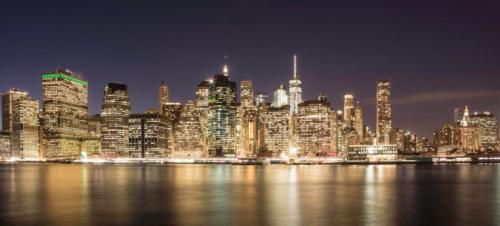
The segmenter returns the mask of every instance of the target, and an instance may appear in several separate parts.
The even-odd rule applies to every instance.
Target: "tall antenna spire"
[[[224,56],[224,61],[225,61],[223,69],[223,73],[226,77],[227,76],[229,75],[227,63],[227,56]]]
[[[297,56],[298,55],[294,54],[294,58],[292,59],[294,59],[294,63],[293,68],[294,66],[293,78],[296,79],[297,77]]]

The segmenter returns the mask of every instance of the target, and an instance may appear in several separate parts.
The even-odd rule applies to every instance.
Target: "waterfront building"
[[[283,106],[288,105],[288,96],[286,90],[285,90],[283,85],[279,85],[281,86],[278,86],[273,95],[273,100],[271,106],[272,107],[276,108],[280,108]]]
[[[183,107],[180,114],[178,122],[175,129],[175,135],[176,147],[173,153],[173,157],[183,157],[198,158],[205,157],[207,153],[204,153],[204,141],[203,137],[202,126],[200,123],[199,113],[196,108],[194,101],[189,100]]]
[[[470,152],[474,152],[478,150],[479,149],[481,145],[480,128],[470,123],[470,115],[469,110],[467,105],[465,108],[463,117],[460,123],[460,139],[461,137],[460,143],[463,151],[464,150]]]
[[[20,98],[28,96],[28,92],[17,89],[11,89],[3,94],[2,95],[2,130],[6,132],[12,132],[13,116],[12,118],[13,110],[13,105],[14,101]]]
[[[347,159],[353,161],[367,161],[372,162],[387,161],[398,160],[398,152],[397,145],[352,145],[348,147],[348,155]]]
[[[389,144],[390,137],[390,133],[392,129],[392,109],[390,100],[391,90],[391,84],[389,80],[382,80],[377,82],[377,90],[376,99],[377,103],[376,128],[377,144]]]
[[[270,154],[274,156],[279,156],[279,153],[285,152],[289,150],[290,146],[289,144],[290,140],[290,133],[289,118],[290,114],[288,104],[280,107],[269,107],[265,113],[264,122],[265,127],[264,132],[265,145],[266,149],[265,152]]]
[[[163,115],[163,105],[169,103],[169,90],[167,84],[162,80],[160,84],[159,91],[158,89],[159,105],[159,110]]]
[[[208,98],[210,85],[212,80],[206,80],[204,81],[203,81],[197,86],[196,91],[196,96],[195,103],[199,116],[200,124],[202,127],[203,150],[203,153],[208,153]]]
[[[444,147],[448,147],[453,146],[457,147],[460,145],[461,139],[461,134],[460,127],[456,119],[455,122],[450,122],[445,124],[442,128],[435,130],[434,135],[434,143],[435,149],[438,149]]]
[[[87,136],[84,140],[83,138],[82,147],[82,157],[85,158],[97,158],[101,157],[102,152],[101,151],[101,119],[100,114],[94,114],[96,115],[89,116],[87,120],[88,124]],[[127,141],[127,151],[128,149],[128,139]],[[127,128],[128,130],[128,126],[127,124]]]
[[[88,82],[78,77],[73,72],[67,70],[58,70],[42,75],[43,103],[42,121],[43,139],[43,149],[45,158],[79,158],[82,141],[87,135],[88,125],[87,121],[88,113]]]
[[[310,100],[299,104],[299,110],[297,118],[297,134],[299,141],[300,147],[299,151],[303,154],[314,154],[325,153],[335,151],[334,142],[334,134],[332,134],[333,121],[332,118],[334,114],[332,114],[330,104],[325,96],[320,95],[319,100]]]
[[[128,140],[129,125],[128,121],[131,113],[131,107],[128,94],[128,88],[126,84],[113,83],[109,83],[105,89],[103,100],[101,116],[101,145],[102,155],[110,157],[124,156],[128,155]]]
[[[253,85],[252,81],[240,81],[240,104],[237,109],[237,142],[238,146],[237,149],[237,153],[239,157],[248,157],[255,156],[257,147],[257,110],[254,104],[253,95]]]
[[[36,159],[40,158],[39,147],[39,103],[37,100],[33,100],[30,96],[23,96],[15,100],[12,105],[12,139],[11,143],[12,151],[12,157],[15,157],[25,159]]]
[[[354,109],[354,123],[353,127],[358,134],[358,136],[361,138],[359,139],[363,139],[365,135],[364,130],[363,117],[363,113],[362,108],[359,102],[356,102]]]
[[[302,97],[302,90],[301,86],[302,82],[301,83],[300,77],[297,72],[297,55],[294,55],[293,60],[293,74],[292,78],[289,82],[289,95],[290,113],[293,114],[297,114],[298,112],[298,105],[303,102]]]
[[[265,118],[267,110],[270,106],[267,102],[267,98],[268,98],[267,94],[263,93],[258,93],[256,96],[256,106],[257,114],[256,118],[257,122],[256,127],[257,135],[256,148],[256,152],[260,153],[261,152],[265,152]]]
[[[129,157],[139,158],[166,157],[168,148],[167,136],[168,130],[168,121],[166,117],[156,111],[146,111],[148,112],[137,114],[131,114],[129,120]]]
[[[225,64],[222,74],[215,75],[210,85],[209,90],[208,132],[208,148],[209,156],[226,157],[236,157],[236,110],[237,106],[236,97],[236,83],[231,81],[230,81],[227,67]]]
[[[11,157],[11,133],[6,131],[0,131],[0,159],[7,159]]]
[[[175,131],[179,122],[180,116],[182,111],[182,107],[181,103],[177,102],[171,102],[167,103],[164,103],[162,107],[162,115],[166,117],[167,123],[167,142],[168,152],[167,154],[169,155],[175,152],[176,148],[176,139],[175,135],[176,131]]]
[[[469,120],[469,124],[478,127],[480,132],[480,137],[481,147],[485,149],[496,149],[498,146],[498,126],[496,117],[492,113],[488,112],[479,113],[475,112],[474,114],[470,115]]]

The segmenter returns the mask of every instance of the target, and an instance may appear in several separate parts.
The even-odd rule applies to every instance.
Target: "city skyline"
[[[135,112],[142,112],[157,104],[155,96],[158,81],[165,80],[170,85],[171,101],[184,101],[193,98],[192,92],[198,81],[220,70],[224,56],[228,56],[233,80],[254,80],[255,91],[266,91],[269,96],[278,84],[287,84],[292,71],[290,55],[298,53],[304,100],[317,98],[317,90],[326,94],[335,109],[340,109],[344,93],[351,93],[360,99],[363,106],[366,124],[375,125],[375,106],[371,100],[375,99],[374,81],[389,77],[394,84],[393,93],[394,124],[413,129],[416,133],[430,136],[433,128],[441,127],[441,122],[449,119],[449,110],[468,104],[474,109],[488,110],[500,116],[498,65],[500,48],[496,41],[500,36],[496,25],[500,21],[496,13],[498,2],[441,1],[400,3],[391,1],[347,3],[309,1],[279,2],[259,2],[223,1],[190,5],[159,2],[116,4],[112,1],[99,3],[87,1],[83,3],[34,2],[30,4],[7,2],[0,11],[7,19],[1,21],[6,33],[0,39],[0,90],[5,91],[13,87],[30,91],[35,99],[41,99],[41,86],[36,78],[40,74],[51,70],[55,67],[69,68],[84,76],[89,81],[90,113],[100,113],[102,91],[107,82],[129,83],[131,100]],[[63,20],[51,13],[70,10],[72,16]],[[426,118],[416,124],[413,118]]]

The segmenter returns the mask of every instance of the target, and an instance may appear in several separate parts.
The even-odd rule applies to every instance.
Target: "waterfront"
[[[500,224],[500,165],[476,165],[466,164],[444,165],[417,165],[309,166],[272,165],[264,166],[204,165],[97,165],[75,164],[0,164],[0,225],[221,225],[496,225]]]

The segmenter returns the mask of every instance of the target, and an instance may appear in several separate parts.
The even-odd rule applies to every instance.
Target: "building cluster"
[[[131,158],[162,158],[167,157],[184,158],[227,157],[252,158],[257,157],[308,156],[314,157],[341,156],[353,160],[361,160],[369,158],[388,160],[395,159],[398,154],[425,152],[444,146],[455,146],[470,150],[492,149],[498,146],[497,119],[490,113],[469,115],[467,107],[464,111],[457,110],[455,121],[447,124],[436,132],[434,146],[425,138],[420,138],[410,132],[392,126],[391,83],[388,79],[377,81],[376,100],[376,125],[374,133],[364,124],[362,107],[358,99],[352,94],[345,94],[343,108],[335,111],[326,96],[320,93],[317,99],[303,100],[301,79],[297,69],[297,59],[294,55],[293,73],[287,87],[279,85],[269,100],[265,93],[254,93],[253,81],[245,80],[238,84],[230,80],[228,66],[224,65],[222,72],[200,82],[195,91],[194,99],[183,104],[170,101],[168,83],[161,81],[158,92],[158,106],[142,113],[132,113],[127,84],[111,83],[106,85],[100,114],[88,115],[88,83],[69,70],[58,70],[42,75],[43,100],[41,105],[25,91],[12,89],[2,94],[2,130],[0,134],[0,158],[45,159],[110,158],[126,157]]]
[[[496,118],[491,112],[474,112],[472,115],[466,105],[465,108],[456,108],[454,111],[453,121],[448,122],[441,128],[434,131],[434,146],[438,151],[449,152],[473,153],[474,154],[494,151],[498,150],[498,123]]]

